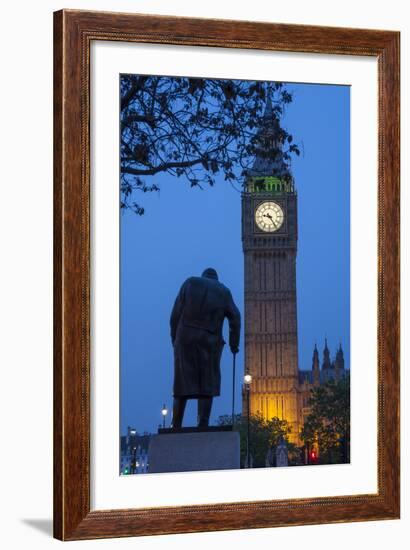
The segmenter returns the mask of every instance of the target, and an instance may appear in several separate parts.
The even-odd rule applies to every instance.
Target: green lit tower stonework
[[[297,196],[293,178],[283,156],[279,135],[281,131],[278,120],[274,117],[269,99],[264,114],[263,128],[258,133],[259,153],[256,157],[252,169],[248,172],[242,197],[242,237],[244,257],[245,321],[245,371],[252,375],[252,388],[250,402],[251,414],[260,413],[266,420],[274,416],[288,421],[292,428],[291,439],[296,442],[300,423],[298,401],[298,388],[299,384],[296,285],[296,267],[298,234],[297,221]],[[246,410],[246,400],[242,410]]]

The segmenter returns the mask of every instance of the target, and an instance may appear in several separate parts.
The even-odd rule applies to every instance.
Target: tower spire
[[[339,347],[339,348],[337,351],[335,361],[335,368],[339,370],[343,370],[344,368],[344,356],[342,346],[340,342]]]
[[[315,345],[313,353],[312,362],[313,382],[316,386],[320,384],[320,369],[319,358],[319,354],[316,343],[315,341]]]
[[[267,98],[265,106],[265,109],[263,117],[266,120],[271,120],[273,116],[273,111],[271,95],[271,86],[268,86],[267,91]],[[277,121],[276,116],[275,119]]]
[[[273,109],[270,85],[267,89],[267,95],[264,113],[261,120],[261,124],[257,132],[255,139],[255,143],[257,151],[254,163],[251,170],[248,171],[248,176],[271,176],[281,178],[290,175],[289,167],[285,161],[282,149],[281,134],[282,130],[278,118]]]
[[[327,369],[331,368],[330,352],[328,347],[327,338],[325,338],[325,346],[323,352],[323,358],[322,367],[323,369]]]

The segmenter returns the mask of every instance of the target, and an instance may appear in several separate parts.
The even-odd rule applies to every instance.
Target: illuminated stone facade
[[[288,421],[292,429],[290,440],[297,444],[301,443],[298,436],[305,416],[310,412],[307,403],[311,388],[322,383],[329,378],[342,376],[344,371],[343,353],[340,347],[335,361],[331,362],[326,343],[323,365],[320,369],[317,347],[313,354],[312,370],[299,370],[298,358],[296,271],[298,231],[297,194],[292,176],[282,154],[282,147],[278,138],[279,124],[273,117],[271,106],[268,102],[264,117],[272,122],[269,135],[264,129],[263,143],[275,151],[273,155],[263,153],[256,157],[252,170],[248,172],[245,188],[242,194],[242,239],[244,256],[245,350],[245,371],[252,376],[250,396],[250,414],[260,413],[265,419],[277,417]],[[242,409],[245,415],[247,410],[246,392],[244,390]]]

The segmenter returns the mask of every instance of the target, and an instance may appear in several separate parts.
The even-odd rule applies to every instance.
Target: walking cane
[[[233,381],[232,400],[232,426],[234,426],[234,417],[235,399],[235,378],[236,358],[236,353],[233,353]]]

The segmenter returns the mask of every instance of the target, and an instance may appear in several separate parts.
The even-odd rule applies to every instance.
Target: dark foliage
[[[121,207],[143,215],[144,209],[136,199],[136,192],[144,193],[160,190],[155,177],[162,172],[177,177],[185,177],[192,187],[213,186],[219,175],[227,182],[242,181],[262,145],[256,138],[256,130],[264,125],[271,126],[275,119],[280,121],[285,105],[292,101],[292,96],[281,83],[177,77],[133,75],[122,75],[120,84],[121,100]],[[285,162],[289,162],[292,153],[300,154],[291,134],[280,128],[279,137]],[[268,94],[272,102],[272,120],[266,121],[263,117]],[[267,154],[273,157],[279,152],[272,150]]]
[[[299,451],[296,446],[288,441],[288,436],[291,430],[287,421],[274,417],[269,420],[265,420],[260,414],[250,415],[250,452],[252,463],[252,467],[256,468],[265,467],[268,454],[271,449],[274,451],[281,438],[285,439],[288,447],[289,465],[294,465],[299,464],[301,460]],[[247,433],[247,416],[235,415],[235,422],[234,429],[239,432],[241,449],[241,466],[245,465],[246,457]],[[232,417],[229,415],[219,416],[217,425],[228,425],[232,424]]]
[[[350,434],[350,379],[348,375],[338,381],[331,380],[322,386],[313,389],[309,403],[311,411],[304,424],[301,434],[302,440],[311,448],[317,445],[319,452],[319,463],[336,463],[349,462]]]

